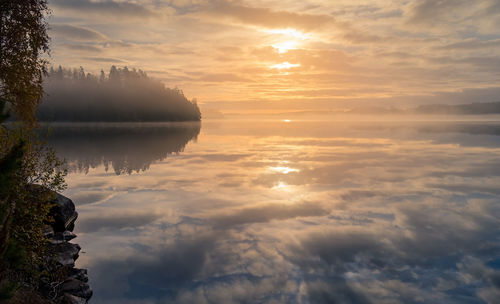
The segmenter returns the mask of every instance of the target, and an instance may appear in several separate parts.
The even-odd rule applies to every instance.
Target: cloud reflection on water
[[[245,122],[213,122],[207,121],[196,144],[188,144],[183,152],[153,163],[147,171],[131,175],[106,175],[100,166],[86,173],[73,173],[68,178],[70,196],[89,194],[78,207],[81,215],[76,227],[80,243],[86,252],[78,262],[88,268],[95,291],[94,303],[482,303],[494,303],[500,293],[500,211],[498,185],[500,181],[500,148],[496,124],[442,123],[352,123],[292,122],[281,127],[272,123],[252,124]],[[279,191],[275,187],[281,183],[289,186],[292,191]],[[85,204],[93,195],[100,200],[100,204]],[[284,167],[295,170],[269,170]]]

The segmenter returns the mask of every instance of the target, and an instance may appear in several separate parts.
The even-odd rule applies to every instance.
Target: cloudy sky
[[[500,0],[356,0],[307,0],[163,0],[49,0],[52,15],[49,21],[52,40],[52,64],[73,67],[83,66],[88,71],[97,72],[102,68],[108,70],[111,65],[141,68],[170,86],[181,87],[189,98],[197,98],[201,104],[222,108],[283,108],[292,109],[335,108],[367,101],[382,101],[388,104],[401,104],[426,101],[455,102],[497,101],[500,94]]]

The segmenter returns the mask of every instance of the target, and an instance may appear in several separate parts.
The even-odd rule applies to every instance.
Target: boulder
[[[45,197],[49,194],[52,193],[54,198],[48,202],[51,207],[49,214],[50,220],[47,220],[45,228],[44,226],[43,235],[48,239],[48,255],[46,256],[45,271],[57,273],[53,278],[47,278],[42,283],[42,293],[51,299],[55,299],[55,303],[72,304],[87,304],[93,293],[88,283],[88,279],[87,270],[74,268],[76,259],[78,258],[81,247],[77,244],[68,242],[76,237],[73,231],[78,214],[75,209],[75,206],[72,200],[58,193],[50,192],[39,185],[32,185],[33,191],[40,191],[40,197]]]
[[[48,203],[54,204],[50,211],[49,215],[55,220],[51,225],[55,232],[73,231],[75,221],[78,215],[78,214],[75,210],[75,206],[72,200],[58,193],[55,193],[55,198]]]
[[[49,239],[50,243],[54,244],[58,244],[66,242],[76,238],[76,236],[75,234],[67,230],[63,232],[57,232]]]
[[[63,299],[59,302],[62,304],[87,304],[88,302],[88,300],[84,298],[79,297],[66,293],[65,295],[64,293]]]
[[[68,272],[68,278],[71,278],[79,280],[83,282],[88,282],[88,276],[87,271],[86,269],[70,268]]]
[[[62,233],[63,238],[65,241],[69,241],[77,237],[73,232],[67,230]]]
[[[63,293],[71,294],[71,295],[82,298],[86,299],[90,299],[93,293],[93,292],[90,287],[87,283],[76,279],[70,278],[62,284],[61,289]]]
[[[79,256],[79,252],[82,248],[77,244],[66,242],[62,242],[64,243],[56,244],[51,246],[51,251],[56,262],[61,265],[64,266],[74,267],[75,261]]]

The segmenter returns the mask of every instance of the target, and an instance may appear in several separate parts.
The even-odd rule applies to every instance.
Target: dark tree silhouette
[[[164,84],[147,76],[142,70],[119,68],[112,66],[107,77],[102,70],[99,77],[86,73],[83,68],[70,70],[60,67],[56,70],[51,69],[44,83],[46,93],[37,113],[38,118],[43,121],[110,121],[114,122],[123,121],[197,121],[201,120],[201,114],[195,100],[191,101],[186,98],[181,90],[177,89],[166,88]]]

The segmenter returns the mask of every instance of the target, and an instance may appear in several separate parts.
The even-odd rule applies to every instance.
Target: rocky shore
[[[45,237],[49,238],[48,252],[45,263],[45,270],[54,275],[42,283],[42,289],[45,296],[55,303],[62,304],[87,304],[93,293],[88,283],[87,270],[75,268],[75,262],[79,256],[80,245],[69,242],[76,237],[73,231],[78,214],[75,209],[74,203],[68,198],[56,192],[55,197],[50,203],[54,205],[51,209],[50,216],[53,220],[49,224],[45,232]]]

